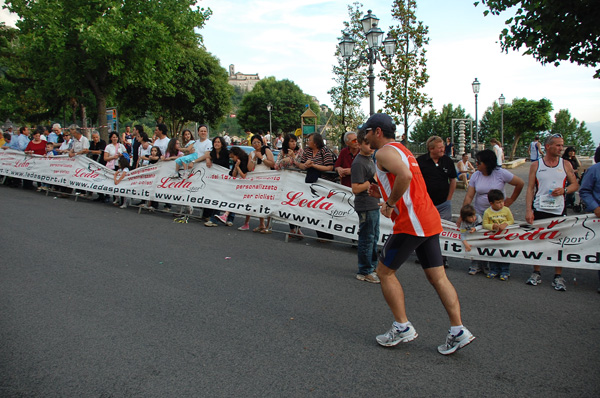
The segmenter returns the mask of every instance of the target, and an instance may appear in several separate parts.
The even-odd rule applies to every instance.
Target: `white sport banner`
[[[204,163],[198,164],[182,179],[170,179],[174,171],[174,162],[166,161],[131,171],[118,185],[114,185],[114,172],[84,156],[41,157],[10,150],[0,150],[0,175],[37,181],[77,189],[138,199],[213,209],[258,217],[270,217],[284,222],[350,239],[357,239],[358,217],[354,209],[354,196],[349,188],[323,179],[313,183],[305,183],[305,174],[288,171],[272,171],[249,173],[246,179],[232,178],[228,170],[216,165],[208,169]],[[462,244],[460,232],[454,223],[443,221],[444,231],[440,237],[441,252],[447,256],[467,259],[600,270],[600,219],[591,214],[537,221],[531,226],[523,222],[499,233],[481,230],[466,236],[473,249],[468,253]],[[390,219],[381,218],[379,244],[384,244],[392,230]]]
[[[540,220],[529,224],[525,222],[518,222],[502,231],[490,231],[482,229],[472,233],[466,234],[465,238],[471,246],[471,251],[466,251],[461,239],[461,234],[458,228],[452,223],[443,220],[444,231],[440,237],[440,244],[444,255],[475,260],[492,261],[498,262],[591,269],[600,270],[600,218],[590,213],[581,215]]]

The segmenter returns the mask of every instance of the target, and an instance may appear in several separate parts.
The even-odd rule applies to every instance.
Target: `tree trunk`
[[[76,99],[75,98],[71,98],[70,100],[72,119],[72,123],[76,125],[77,123],[77,110],[78,104]]]
[[[516,151],[516,148],[519,142],[520,138],[521,135],[515,135],[515,140],[512,146],[509,160],[511,161],[514,160],[514,156]]]
[[[82,131],[84,135],[89,139],[87,140],[91,139],[91,134],[89,128],[88,130],[87,121],[87,114],[85,105],[81,104],[80,103],[80,107],[82,122]]]
[[[98,93],[94,96],[96,97],[98,120],[98,125],[100,133],[100,137],[106,142],[109,142],[108,137],[108,130],[106,110],[106,95],[102,93]]]
[[[108,143],[108,127],[106,111],[106,91],[103,85],[105,81],[102,77],[99,81],[93,76],[89,73],[86,73],[86,79],[91,88],[96,100],[97,105],[98,119],[98,127],[100,134],[100,138]],[[106,76],[106,70],[104,74]]]

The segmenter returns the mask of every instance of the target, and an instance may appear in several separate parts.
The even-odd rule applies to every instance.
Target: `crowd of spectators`
[[[336,174],[341,184],[350,187],[365,205],[358,210],[359,236],[372,238],[374,226],[372,221],[373,205],[367,198],[374,167],[366,159],[373,158],[368,147],[355,132],[348,132],[343,136],[344,146],[337,157],[326,146],[321,135],[316,133],[309,135],[303,148],[297,136],[290,134],[276,136],[246,133],[253,150],[248,153],[236,146],[230,147],[231,139],[227,134],[209,139],[207,126],[200,125],[197,139],[190,130],[184,130],[180,137],[169,138],[167,125],[157,124],[151,139],[141,125],[128,126],[122,135],[112,131],[107,144],[96,130],[91,132],[89,141],[76,124],[63,129],[60,124],[53,124],[50,130],[40,125],[31,132],[29,127],[24,126],[13,132],[11,128],[1,136],[0,146],[33,155],[48,156],[65,155],[72,156],[86,156],[116,172],[114,184],[120,183],[130,170],[163,161],[174,161],[174,179],[185,177],[194,163],[203,162],[209,167],[215,164],[228,169],[231,176],[244,179],[251,173],[267,170],[300,170],[306,172],[305,183]],[[457,180],[462,180],[467,191],[457,223],[463,232],[465,248],[470,249],[465,233],[476,231],[479,222],[491,211],[506,213],[525,187],[525,181],[502,167],[504,154],[500,144],[495,138],[491,143],[491,149],[482,150],[475,155],[475,169],[465,153],[456,165],[451,158],[455,149],[448,140],[433,136],[426,143],[427,153],[417,158],[429,194],[442,219],[452,220],[451,203]],[[562,137],[553,134],[542,145],[537,137],[529,146],[531,166],[527,191],[527,220],[566,215],[566,209],[574,206],[579,185],[581,206],[600,217],[600,170],[597,164],[582,173],[582,166],[576,155],[576,148],[568,147],[563,151]],[[374,270],[372,244],[359,240],[359,263],[357,279],[378,283]],[[474,260],[467,272],[472,275],[483,273],[490,278],[500,275],[501,280],[508,280],[508,267]],[[215,227],[221,223],[231,227],[236,214],[203,209],[204,226]],[[557,290],[566,290],[560,267],[556,267],[553,287]],[[252,231],[262,233],[271,233],[271,220],[260,218],[258,226]],[[562,174],[550,181],[538,173],[540,169],[561,169]],[[33,185],[32,181],[7,178],[5,183],[31,189]],[[302,239],[304,235],[299,226],[290,224],[289,236]],[[526,283],[535,286],[541,282],[539,266]],[[129,203],[123,198],[112,197],[113,204],[125,208]],[[316,231],[320,241],[333,240],[333,235]],[[504,222],[483,226],[488,229],[507,228]],[[112,198],[100,193],[94,201],[110,202]],[[66,197],[73,193],[63,187],[53,187]],[[151,202],[141,205],[151,210],[159,208],[160,204]],[[250,217],[246,216],[244,224],[237,229],[249,230]],[[559,176],[565,184],[557,187],[549,187]],[[510,196],[506,195],[505,184],[514,186]],[[540,184],[549,188],[550,194],[541,194]],[[39,183],[37,190],[49,190],[49,185]],[[595,154],[595,163],[600,162],[600,145]],[[163,209],[169,211],[171,204],[163,204]],[[279,151],[276,158],[273,153],[275,149]],[[367,226],[371,232],[363,233]]]

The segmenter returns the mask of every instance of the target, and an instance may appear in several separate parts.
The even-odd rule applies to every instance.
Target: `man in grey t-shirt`
[[[355,158],[351,166],[351,183],[352,191],[355,195],[354,201],[355,209],[359,218],[358,247],[358,271],[356,279],[372,283],[381,283],[375,271],[378,262],[377,247],[379,236],[379,199],[369,195],[369,189],[372,183],[375,183],[374,176],[376,172],[375,164],[372,157],[373,151],[364,139],[365,131],[360,131],[357,135],[358,142],[360,146],[360,151]]]

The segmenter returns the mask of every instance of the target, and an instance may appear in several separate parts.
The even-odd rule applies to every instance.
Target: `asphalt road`
[[[600,396],[600,312],[597,271],[565,270],[568,292],[556,292],[550,287],[551,270],[545,271],[543,284],[534,288],[523,283],[531,271],[528,266],[511,266],[511,281],[505,282],[467,275],[468,262],[452,259],[448,273],[461,298],[464,324],[478,337],[470,346],[448,357],[437,354],[436,346],[444,341],[448,325],[445,312],[418,265],[408,261],[398,273],[406,291],[408,315],[420,335],[416,340],[391,349],[378,346],[373,337],[388,330],[393,320],[378,286],[356,281],[356,250],[338,243],[321,244],[309,239],[285,243],[282,234],[262,235],[226,227],[206,228],[198,222],[177,224],[166,214],[143,214],[83,200],[64,199],[2,186],[0,193],[0,397],[250,397],[529,396]],[[463,203],[458,192],[454,202]]]

